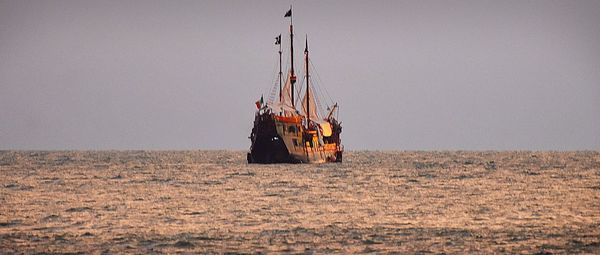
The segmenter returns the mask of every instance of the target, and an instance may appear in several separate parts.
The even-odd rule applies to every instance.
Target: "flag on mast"
[[[281,33],[279,36],[275,37],[276,41],[275,40],[275,45],[277,45],[281,44]]]
[[[290,11],[289,9],[285,14],[284,17],[291,17],[292,13],[292,9],[290,7]]]
[[[257,109],[259,109],[260,110],[264,104],[263,96],[261,94],[261,96],[260,100],[259,100],[255,102]]]

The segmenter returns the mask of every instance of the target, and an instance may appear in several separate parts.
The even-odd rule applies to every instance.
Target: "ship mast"
[[[291,67],[290,71],[291,73],[290,77],[291,89],[291,96],[292,106],[295,110],[294,89],[294,85],[296,81],[296,79],[294,67],[294,60],[293,39],[293,31],[292,10],[292,6],[290,6],[290,10],[283,16],[286,17],[290,17],[290,45],[291,63]]]
[[[281,103],[282,99],[282,54],[281,37],[281,33],[277,38],[276,43],[279,44],[279,52],[278,50],[279,56],[279,100]]]
[[[309,101],[310,103],[309,82],[309,65],[308,46],[307,37],[306,35],[305,48],[305,52],[304,50],[305,56],[305,61],[306,79],[306,106],[307,123],[307,128],[308,130],[310,119],[310,106]]]

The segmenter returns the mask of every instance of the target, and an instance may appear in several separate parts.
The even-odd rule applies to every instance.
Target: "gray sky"
[[[445,1],[293,1],[297,60],[301,60],[303,36],[308,33],[312,59],[324,86],[341,106],[340,116],[344,129],[342,137],[347,149],[420,149],[511,150],[515,149],[556,150],[600,149],[600,1]],[[0,1],[0,149],[247,149],[255,110],[254,101],[271,89],[277,55],[273,37],[282,32],[287,46],[288,19],[282,17],[291,2],[279,1]]]

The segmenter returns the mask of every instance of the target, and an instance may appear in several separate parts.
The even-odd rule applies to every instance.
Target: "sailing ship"
[[[304,73],[303,80],[299,84],[301,89],[297,89],[297,79],[294,67],[294,38],[291,6],[283,17],[290,17],[290,67],[283,82],[282,62],[281,33],[276,39],[275,44],[279,46],[278,98],[264,102],[262,95],[260,100],[256,102],[257,110],[255,114],[254,125],[250,134],[251,146],[246,158],[249,163],[309,163],[342,162],[343,149],[340,136],[343,128],[337,118],[339,108],[336,102],[327,107],[326,115],[321,116],[322,108],[314,88],[314,80],[311,75],[310,62],[307,37],[305,41],[304,60]],[[296,102],[300,95],[302,95],[302,101]],[[276,91],[275,85],[272,91]],[[298,102],[301,106],[297,107]]]

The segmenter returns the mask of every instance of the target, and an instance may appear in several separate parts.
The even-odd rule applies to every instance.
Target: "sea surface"
[[[243,151],[0,151],[0,254],[42,253],[97,254],[131,253],[146,254],[169,253],[300,253],[304,254],[343,253],[510,253],[579,253],[600,254],[600,152],[395,152],[361,151],[345,152],[343,163],[311,164],[247,165]]]

